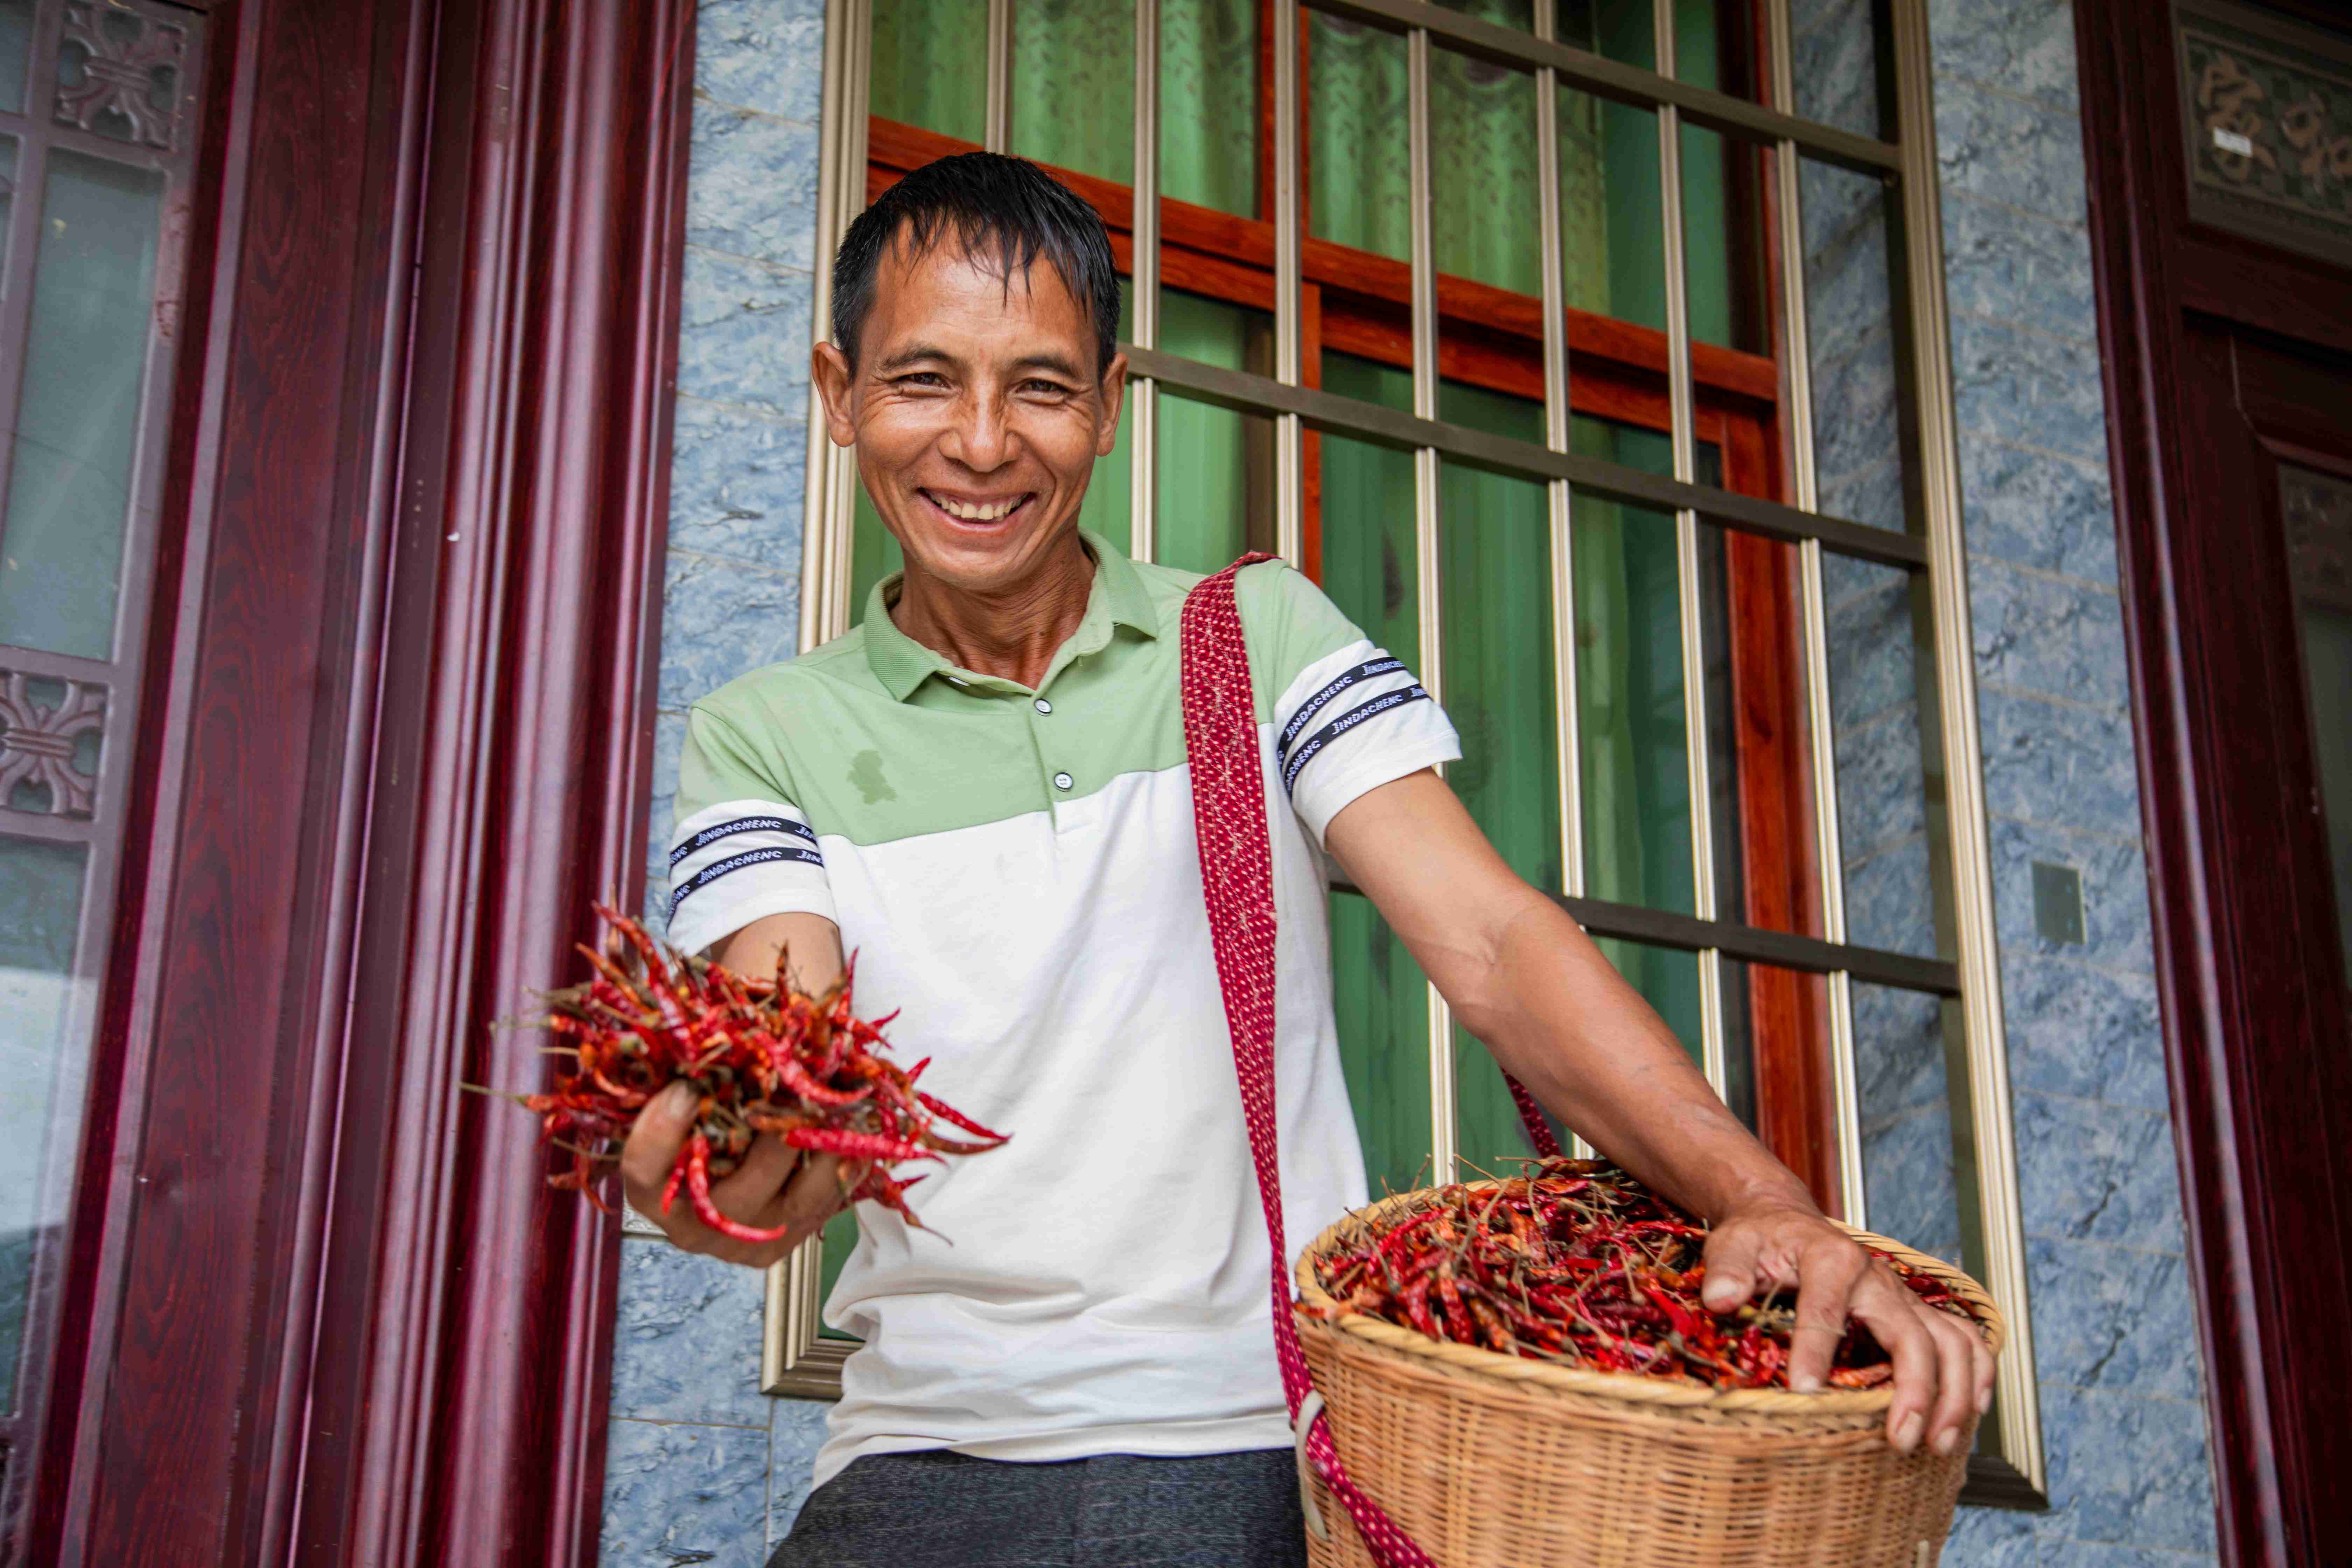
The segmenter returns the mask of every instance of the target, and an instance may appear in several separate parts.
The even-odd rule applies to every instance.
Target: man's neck
[[[1035,574],[1001,594],[986,595],[952,588],[923,574],[910,563],[889,614],[898,630],[963,668],[1034,689],[1043,681],[1056,651],[1076,629],[1084,616],[1097,568],[1075,529],[1070,531]]]

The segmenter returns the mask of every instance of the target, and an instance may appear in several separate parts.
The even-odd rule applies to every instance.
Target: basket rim
[[[1376,1222],[1389,1211],[1448,1189],[1432,1187],[1397,1194],[1351,1212],[1323,1229],[1301,1253],[1293,1270],[1298,1295],[1292,1310],[1338,1331],[1463,1373],[1519,1385],[1533,1385],[1644,1406],[1692,1407],[1766,1415],[1840,1415],[1885,1411],[1895,1397],[1891,1386],[1862,1390],[1830,1388],[1811,1394],[1773,1388],[1721,1390],[1696,1384],[1671,1383],[1631,1373],[1581,1370],[1445,1341],[1362,1313],[1332,1311],[1336,1304],[1316,1279],[1314,1263],[1335,1246],[1343,1228]],[[2006,1321],[1988,1292],[1974,1279],[1946,1262],[1875,1233],[1832,1220],[1846,1234],[1941,1280],[1971,1309],[1996,1359],[2006,1341]],[[1501,1178],[1454,1184],[1467,1192],[1489,1192],[1503,1184]]]

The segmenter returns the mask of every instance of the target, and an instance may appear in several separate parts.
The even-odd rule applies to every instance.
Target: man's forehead
[[[920,309],[936,311],[950,297],[994,296],[995,313],[1020,317],[1038,327],[1069,329],[1090,337],[1090,320],[1049,256],[1033,255],[1025,263],[1013,248],[984,236],[972,240],[953,232],[933,234],[919,248],[903,227],[877,271],[874,321],[901,313],[892,307],[916,301]],[[898,331],[919,328],[918,322],[898,320],[890,323]]]

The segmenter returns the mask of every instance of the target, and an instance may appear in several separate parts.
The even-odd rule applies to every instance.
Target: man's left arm
[[[1726,1311],[1759,1291],[1796,1285],[1799,1294],[1790,1384],[1805,1391],[1824,1380],[1849,1313],[1870,1329],[1893,1358],[1895,1372],[1887,1436],[1905,1452],[1926,1441],[1945,1454],[1958,1441],[1971,1403],[1980,1412],[1990,1401],[1994,1363],[1973,1330],[1925,1304],[1823,1215],[1802,1184],[1751,1135],[1717,1097],[1668,1028],[1561,908],[1513,873],[1437,773],[1425,769],[1370,790],[1339,811],[1325,828],[1326,847],[1400,936],[1461,1021],[1545,1107],[1631,1173],[1709,1220],[1705,1302]]]

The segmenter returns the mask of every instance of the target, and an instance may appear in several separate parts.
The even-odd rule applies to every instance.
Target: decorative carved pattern
[[[2280,471],[2285,525],[2292,573],[2298,596],[2352,613],[2352,481],[2291,465],[2283,465]]]
[[[2181,15],[2179,37],[2188,133],[2192,211],[2199,220],[2341,260],[2352,260],[2352,47],[2317,34],[2219,5],[2196,5]]]
[[[57,122],[165,151],[175,151],[179,136],[181,90],[189,36],[184,26],[148,16],[115,0],[70,0],[66,8],[55,112]]]
[[[33,676],[18,671],[0,670],[0,805],[8,805],[20,784],[30,782],[47,790],[49,815],[87,818],[93,816],[97,778],[74,767],[78,736],[101,729],[104,712],[104,689],[93,683]],[[63,688],[63,697],[52,707],[37,703],[31,693],[37,682]]]

